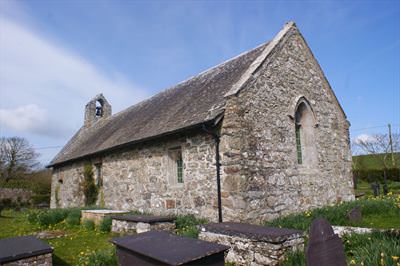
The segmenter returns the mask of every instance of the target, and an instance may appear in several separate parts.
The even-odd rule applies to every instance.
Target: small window
[[[103,185],[102,174],[102,164],[95,164],[95,177],[96,185],[99,187]]]
[[[177,173],[177,179],[178,183],[183,183],[183,162],[181,153],[180,153],[177,160],[176,159]]]
[[[168,179],[170,184],[184,183],[183,168],[183,164],[182,151],[180,147],[173,147],[175,148],[170,148],[168,151]]]
[[[296,140],[297,156],[297,160],[298,164],[302,164],[302,157],[301,138],[300,129],[300,125],[296,124],[295,126]]]

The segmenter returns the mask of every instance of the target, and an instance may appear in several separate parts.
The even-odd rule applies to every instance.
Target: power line
[[[62,145],[58,146],[53,146],[41,147],[35,148],[36,150],[47,149],[53,149],[63,147]]]
[[[383,125],[381,126],[376,126],[364,128],[355,129],[351,129],[351,131],[360,131],[370,129],[379,128],[383,128],[385,127],[386,129],[387,125]],[[392,127],[399,127],[400,125],[400,124],[392,124]]]

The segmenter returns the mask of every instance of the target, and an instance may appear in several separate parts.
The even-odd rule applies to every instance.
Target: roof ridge
[[[224,96],[227,97],[237,94],[242,88],[244,84],[245,84],[252,74],[254,74],[259,67],[266,59],[274,48],[275,48],[291,29],[296,28],[296,24],[292,21],[288,21],[284,26],[272,40],[267,44],[265,48],[257,58],[253,62],[243,74],[240,78]]]

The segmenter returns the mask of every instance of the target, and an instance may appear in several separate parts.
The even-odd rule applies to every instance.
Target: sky
[[[82,125],[85,104],[98,93],[103,93],[110,103],[115,113],[243,52],[253,48],[273,38],[287,21],[295,21],[325,73],[351,124],[351,139],[368,138],[371,134],[387,132],[387,124],[391,122],[394,132],[400,132],[400,1],[155,1],[51,0],[22,1],[0,0],[0,136],[24,136],[41,155],[40,160],[45,166]]]

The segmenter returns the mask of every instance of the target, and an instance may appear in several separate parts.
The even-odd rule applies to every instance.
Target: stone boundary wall
[[[119,232],[134,233],[141,233],[146,232],[152,230],[163,230],[172,232],[175,228],[175,223],[171,222],[166,222],[148,223],[140,222],[126,221],[113,219],[112,222],[112,227],[111,231],[114,232],[121,233]]]
[[[0,188],[0,200],[7,199],[11,199],[13,203],[14,202],[17,202],[19,198],[21,203],[26,203],[30,202],[31,198],[34,194],[32,191],[19,188]]]
[[[233,263],[236,265],[249,265],[253,266],[264,265],[278,265],[283,261],[285,252],[291,250],[289,251],[304,250],[304,240],[302,235],[294,235],[279,243],[274,243],[266,241],[256,240],[244,237],[234,236],[204,231],[201,231],[199,235],[199,239],[229,246],[231,247],[225,259],[225,262]]]
[[[1,265],[8,266],[40,266],[49,266],[53,265],[52,262],[52,255],[51,253],[47,253],[42,255],[34,256],[28,258],[24,258],[16,261],[8,262]]]

